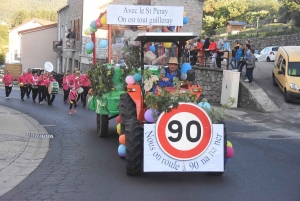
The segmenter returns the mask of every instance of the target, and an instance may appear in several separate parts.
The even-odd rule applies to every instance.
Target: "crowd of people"
[[[35,104],[37,97],[39,104],[43,104],[47,100],[48,106],[52,106],[58,91],[52,93],[49,89],[50,85],[54,83],[58,84],[51,73],[42,71],[38,77],[37,73],[32,74],[30,69],[26,70],[21,74],[18,79],[18,83],[20,88],[20,97],[23,102],[25,95],[29,99],[32,91],[32,100]],[[72,75],[69,70],[63,77],[62,87],[64,92],[63,101],[66,105],[69,99],[70,105],[69,110],[70,108],[69,114],[72,114],[72,109],[74,105],[73,113],[76,113],[76,109],[78,101],[81,100],[81,103],[83,103],[82,107],[86,107],[86,101],[88,92],[91,87],[91,81],[87,75],[82,73],[77,69],[75,69]],[[5,87],[5,94],[7,99],[9,99],[13,84],[13,77],[8,69],[4,76],[3,80]]]

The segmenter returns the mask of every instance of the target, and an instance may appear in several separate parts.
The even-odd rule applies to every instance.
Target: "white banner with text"
[[[173,153],[166,153],[166,150],[161,149],[161,143],[158,142],[159,138],[156,137],[156,124],[144,124],[144,172],[224,172],[224,124],[213,124],[212,129],[212,136],[211,140],[205,150],[202,151],[197,157],[190,160],[180,160],[180,158],[176,158],[169,156]],[[186,145],[184,148],[186,150],[190,148]],[[176,146],[173,142],[172,147],[176,148]],[[194,143],[200,144],[201,140]],[[194,149],[191,146],[190,149]],[[173,149],[175,153],[176,149]],[[166,133],[166,138],[168,138]]]
[[[183,26],[183,17],[184,7],[168,6],[161,6],[129,5],[117,5],[109,4],[107,7],[107,24],[128,25],[143,25],[150,26],[148,25],[157,26]]]

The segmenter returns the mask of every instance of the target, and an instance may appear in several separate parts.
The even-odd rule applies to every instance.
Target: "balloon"
[[[86,52],[87,54],[91,54],[93,52],[93,48],[92,50],[86,50]]]
[[[134,84],[135,82],[135,80],[133,76],[130,75],[126,77],[125,82],[128,84]]]
[[[148,111],[147,109],[144,115],[145,120],[150,123],[156,122],[154,121],[157,119],[153,118],[152,112],[153,110],[152,109],[148,109]],[[153,111],[157,114],[156,115],[160,114],[156,111]]]
[[[225,163],[228,163],[229,162],[229,158],[226,158]]]
[[[96,28],[101,28],[102,26],[102,25],[99,18],[98,17],[95,21],[95,24]]]
[[[153,47],[152,45],[148,48],[153,52],[155,52],[156,49],[154,45]]]
[[[135,73],[133,76],[133,77],[135,81],[135,82],[139,82],[142,78],[141,74],[139,73]]]
[[[96,25],[95,24],[95,20],[93,20],[90,25],[93,29],[97,29]]]
[[[232,158],[234,155],[234,149],[231,147],[227,146],[227,151],[226,158]]]
[[[102,25],[106,25],[107,23],[107,18],[106,17],[102,17],[100,21]]]
[[[192,66],[188,63],[184,63],[181,67],[181,72],[185,74],[187,74],[187,71],[192,69]]]
[[[183,20],[183,24],[188,24],[189,20],[188,17],[184,17]]]
[[[90,26],[90,31],[93,33],[97,31],[98,30],[93,28],[91,27]]]
[[[175,27],[176,26],[170,26],[166,28],[170,31],[174,31]]]
[[[122,144],[120,146],[119,144],[118,151],[119,156],[124,157],[126,156],[126,146]]]
[[[127,144],[126,143],[126,139],[125,134],[123,134],[119,136],[119,143],[123,145]]]
[[[232,148],[232,143],[229,141],[227,141],[227,146],[228,146]]]
[[[207,102],[200,102],[199,101],[198,106],[204,109],[208,109],[206,110],[210,111],[211,107],[209,103]]]
[[[121,119],[120,115],[119,116],[118,115],[116,119],[117,123],[121,123]]]
[[[122,124],[118,123],[117,128],[117,132],[120,136],[121,132],[121,125]]]
[[[162,30],[158,29],[156,30],[154,31],[156,32],[162,32]]]
[[[165,48],[171,48],[172,44],[171,42],[164,42],[163,44]]]
[[[101,48],[106,48],[108,45],[108,40],[101,40],[100,45]]]
[[[183,15],[186,16],[186,12],[183,12]]]
[[[85,46],[86,50],[93,50],[94,48],[94,43],[92,42],[88,42],[88,44],[87,42]]]
[[[86,28],[84,31],[85,35],[91,35],[91,32],[89,28]]]
[[[163,32],[168,32],[169,30],[165,27],[163,30]]]

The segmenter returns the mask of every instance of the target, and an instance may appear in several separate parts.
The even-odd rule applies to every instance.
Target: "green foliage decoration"
[[[113,80],[112,80],[114,73],[114,67],[108,68],[108,65],[106,64],[97,63],[96,68],[91,68],[87,71],[87,75],[90,77],[92,85],[93,93],[94,96],[101,97],[103,94],[108,93],[115,90]]]

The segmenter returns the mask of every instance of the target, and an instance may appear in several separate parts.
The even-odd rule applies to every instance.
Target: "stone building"
[[[202,27],[203,9],[203,0],[175,0],[171,1],[151,0],[104,0],[100,1],[88,0],[69,0],[67,5],[59,10],[58,11],[58,34],[57,36],[58,40],[53,42],[53,48],[57,53],[57,65],[59,65],[60,73],[64,73],[68,70],[72,71],[77,68],[84,72],[88,69],[92,60],[92,54],[88,55],[85,51],[85,44],[91,41],[91,37],[84,34],[85,28],[89,27],[91,22],[99,17],[100,13],[105,12],[108,4],[131,5],[167,6],[183,6],[189,20],[188,24],[183,26],[182,31],[187,32],[194,32],[199,33]],[[102,59],[106,59],[107,55],[107,49],[101,49],[99,46],[100,40],[109,38],[107,30],[99,30],[96,33],[96,52],[97,60]],[[67,43],[66,35],[68,34],[68,29],[74,30],[75,34],[76,34],[74,47],[66,47]],[[63,49],[58,49],[54,46],[62,39],[63,43]],[[114,36],[121,33],[117,31],[114,31]],[[128,36],[129,35],[126,30],[124,35]]]

